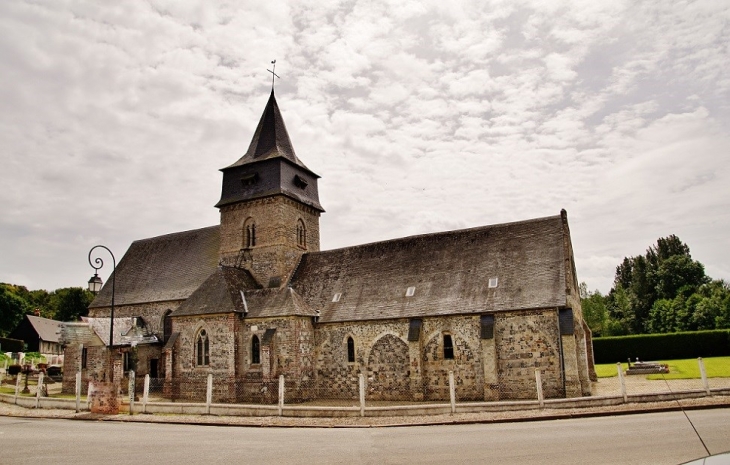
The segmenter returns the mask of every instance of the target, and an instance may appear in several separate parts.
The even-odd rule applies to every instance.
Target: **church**
[[[139,384],[147,373],[172,399],[194,399],[202,393],[209,373],[214,379],[214,402],[276,402],[279,375],[285,376],[287,399],[357,399],[359,373],[364,375],[368,400],[428,401],[449,399],[449,371],[454,373],[457,400],[487,401],[536,398],[535,370],[540,369],[544,395],[549,398],[589,396],[595,375],[590,330],[583,319],[566,211],[554,216],[402,238],[332,250],[320,251],[319,219],[324,210],[318,195],[318,178],[296,154],[272,91],[245,155],[223,170],[219,225],[134,241],[114,270],[114,327],[112,359],[116,381],[134,370]],[[73,392],[76,372],[82,372],[83,386],[107,373],[112,282],[110,278],[90,306],[88,319],[65,326],[64,391]]]

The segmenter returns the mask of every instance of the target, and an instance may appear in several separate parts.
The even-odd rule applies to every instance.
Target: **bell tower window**
[[[256,246],[256,226],[252,218],[248,218],[244,224],[243,233],[243,248],[250,248]]]
[[[306,228],[304,223],[300,218],[297,223],[297,244],[299,247],[306,248],[307,246]]]

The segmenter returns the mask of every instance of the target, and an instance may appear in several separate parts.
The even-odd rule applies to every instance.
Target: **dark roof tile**
[[[272,158],[282,157],[299,166],[311,172],[297,157],[294,150],[274,95],[273,89],[271,94],[257,127],[248,149],[245,155],[233,164],[225,169]]]
[[[564,306],[566,282],[564,260],[564,232],[561,215],[527,221],[411,237],[330,251],[306,254],[290,283],[310,308],[321,311],[320,322],[382,319],[493,312],[506,310],[540,308]],[[498,278],[497,288],[489,288],[489,278]],[[409,287],[416,287],[412,297],[405,296]],[[343,294],[337,303],[332,301],[335,293]]]
[[[115,304],[122,305],[187,299],[217,267],[219,259],[219,225],[205,228],[134,241],[116,267]],[[89,307],[107,307],[111,305],[112,281],[111,277]]]

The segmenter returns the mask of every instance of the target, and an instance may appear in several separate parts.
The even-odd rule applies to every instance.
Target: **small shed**
[[[23,320],[8,337],[21,340],[26,344],[26,352],[37,352],[43,355],[48,359],[49,363],[54,363],[54,359],[63,354],[63,349],[59,341],[61,322],[32,315],[26,315]]]

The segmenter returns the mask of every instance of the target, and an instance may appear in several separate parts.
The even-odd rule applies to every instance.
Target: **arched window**
[[[260,364],[260,342],[258,336],[254,335],[252,339],[251,346],[251,364]]]
[[[355,348],[354,341],[352,337],[348,337],[347,342],[347,351],[348,363],[354,363],[355,361]]]
[[[297,223],[297,245],[301,247],[306,248],[307,242],[306,232],[306,228],[304,223],[300,218]]]
[[[172,332],[172,320],[171,316],[172,310],[167,310],[163,318],[163,342],[167,342],[171,336]]]
[[[443,339],[443,349],[444,359],[454,359],[454,353],[452,337],[448,334],[444,334]]]
[[[252,218],[248,218],[244,224],[243,233],[243,244],[244,248],[250,248],[256,246],[256,226]]]
[[[205,330],[201,330],[198,335],[196,339],[196,366],[209,366],[209,340],[207,334]]]

